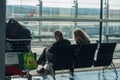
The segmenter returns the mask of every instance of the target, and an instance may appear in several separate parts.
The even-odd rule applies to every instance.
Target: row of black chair
[[[74,69],[79,68],[84,68],[94,66],[94,67],[99,66],[107,66],[111,65],[113,68],[116,74],[117,77],[118,75],[117,71],[115,67],[115,66],[112,61],[113,57],[113,55],[116,45],[116,43],[103,43],[99,44],[95,43],[90,43],[92,44],[87,44],[73,45],[61,46],[63,47],[59,48],[57,54],[55,56],[55,60],[54,64],[52,63],[48,63],[48,65],[45,73],[44,74],[46,77],[48,70],[54,79],[55,80],[55,70],[61,70],[68,69],[70,70],[72,75],[74,74]]]

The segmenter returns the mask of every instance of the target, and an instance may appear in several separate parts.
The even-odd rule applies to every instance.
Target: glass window
[[[75,28],[80,28],[82,29],[89,35],[92,42],[96,42],[96,40],[99,40],[99,30],[100,24],[99,26],[100,19],[99,21],[100,15],[100,0],[58,0],[7,0],[6,18],[23,18],[23,21],[19,21],[22,25],[26,26],[31,32],[34,37],[32,41],[32,45],[35,46],[42,46],[42,48],[46,46],[46,45],[50,43],[51,44],[56,40],[53,38],[54,34],[53,32],[57,29],[59,29],[63,31],[65,37],[73,42],[73,32]],[[105,42],[109,41],[116,42],[120,40],[120,37],[117,36],[117,37],[114,35],[120,35],[120,24],[117,22],[112,22],[106,21],[108,22],[103,22],[102,33],[102,41]],[[103,19],[109,20],[110,19],[119,20],[120,18],[120,1],[118,0],[103,0]],[[35,19],[37,19],[37,21],[31,21],[28,18]],[[108,35],[110,35],[109,39],[107,41],[106,35],[110,34]],[[64,19],[71,20],[75,20],[73,21],[66,21],[65,23]],[[48,20],[46,21],[41,21],[41,17],[44,19]],[[98,22],[94,22],[93,19],[98,19]],[[57,21],[57,17],[58,19],[62,18],[61,21]],[[52,21],[55,17],[56,21]],[[26,18],[28,19],[24,20],[24,18]],[[117,49],[118,47],[120,45],[117,45]],[[85,21],[80,21],[83,20]]]
[[[96,43],[97,40],[99,40],[99,23],[97,22],[81,22],[77,23],[77,28],[79,28],[85,31],[89,36],[92,43]]]
[[[104,18],[115,19],[120,19],[120,0],[104,0]]]
[[[59,1],[53,0],[43,0],[43,7],[42,14],[43,12],[43,17],[51,17],[55,18],[53,17],[67,18],[71,18],[72,16],[72,11],[71,11],[73,3],[73,0],[57,0]]]
[[[26,18],[37,17],[42,17],[40,16],[47,18],[52,17],[52,18],[56,17],[65,18],[73,18],[77,16],[77,17],[82,18],[98,19],[99,18],[99,14],[100,2],[99,0],[89,0],[91,1],[85,0],[63,0],[59,1],[53,0],[7,0],[7,14],[6,14],[8,18],[24,18],[28,17]]]
[[[38,4],[38,0],[7,0],[7,7],[6,11],[7,9],[6,13],[6,17],[9,18],[28,18],[37,17],[38,15],[38,9],[36,5]]]
[[[99,19],[100,11],[100,0],[78,0],[78,16],[79,18],[92,19]],[[76,5],[73,7],[77,6],[76,3],[76,1],[74,5]]]

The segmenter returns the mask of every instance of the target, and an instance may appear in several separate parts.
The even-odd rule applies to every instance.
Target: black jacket
[[[58,48],[63,45],[68,45],[72,43],[70,41],[65,39],[61,39],[61,40],[56,41],[48,51],[53,54],[56,53]]]

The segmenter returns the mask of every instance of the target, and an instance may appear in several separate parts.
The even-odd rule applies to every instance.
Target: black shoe
[[[39,74],[43,74],[45,71],[45,69],[43,68],[39,69],[41,70],[37,70],[38,75]]]

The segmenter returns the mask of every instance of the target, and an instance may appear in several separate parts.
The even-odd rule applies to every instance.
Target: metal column
[[[105,12],[104,10],[105,14],[105,20],[106,18],[105,26],[104,30],[105,28],[104,32],[104,35],[107,35],[109,34],[109,28],[108,24],[109,14],[109,0],[105,0]],[[108,39],[107,36],[105,36],[106,43],[107,41],[108,43]]]
[[[4,56],[5,52],[5,21],[6,7],[6,0],[0,0],[0,80],[5,80],[5,54]]]
[[[103,0],[99,0],[101,1],[100,4],[100,25],[99,38],[99,43],[103,42],[102,41],[102,26],[103,20],[102,22],[103,18]]]
[[[39,17],[42,18],[42,0],[39,0]],[[38,31],[39,29],[38,34],[40,37],[41,28],[40,28],[42,24],[41,20],[40,22],[39,20],[39,27]]]
[[[75,7],[74,5],[75,9],[75,17],[77,20],[78,16],[78,0],[74,0]],[[77,21],[73,22],[75,23],[75,28],[77,28]]]

